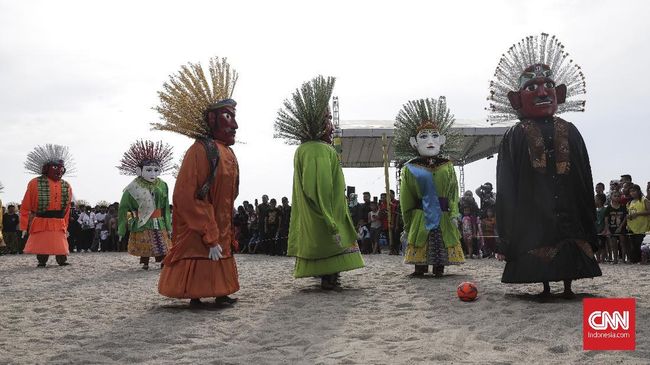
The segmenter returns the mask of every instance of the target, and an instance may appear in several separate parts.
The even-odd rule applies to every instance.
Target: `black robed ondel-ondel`
[[[599,276],[601,272],[593,257],[593,251],[597,249],[597,240],[595,226],[595,203],[591,193],[593,184],[587,149],[580,134],[573,124],[556,117],[542,121],[525,120],[510,128],[506,133],[500,147],[497,166],[497,195],[496,210],[498,230],[501,242],[498,250],[506,256],[507,263],[502,278],[504,283],[526,283],[567,280]]]

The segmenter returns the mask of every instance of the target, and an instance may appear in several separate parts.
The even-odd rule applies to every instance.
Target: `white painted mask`
[[[146,165],[141,168],[137,168],[138,176],[149,182],[154,182],[156,179],[161,173],[162,172],[160,166],[156,165]]]
[[[420,156],[427,157],[432,157],[438,155],[440,152],[442,145],[444,145],[446,138],[444,135],[440,135],[438,131],[426,129],[419,131],[416,137],[411,137],[410,142],[411,146],[417,150]]]

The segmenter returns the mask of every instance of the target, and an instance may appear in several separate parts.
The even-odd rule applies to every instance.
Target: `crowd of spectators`
[[[400,253],[399,235],[403,227],[403,223],[399,209],[399,202],[395,197],[395,192],[390,189],[390,220],[388,215],[389,206],[386,193],[382,193],[378,196],[371,196],[370,192],[364,192],[362,195],[363,202],[359,202],[357,193],[350,193],[348,196],[348,206],[353,224],[357,228],[359,249],[363,254],[380,254],[384,248],[388,249],[390,255],[396,255]]]
[[[258,253],[274,256],[286,256],[287,252],[287,242],[291,212],[291,208],[287,197],[283,197],[279,206],[276,199],[269,199],[268,195],[263,195],[261,204],[256,198],[253,205],[248,201],[244,201],[242,205],[238,206],[234,215],[235,236],[238,242],[238,252],[254,254]]]
[[[650,229],[650,202],[648,198],[650,191],[650,182],[646,184],[645,191],[640,185],[633,183],[631,175],[625,174],[619,179],[610,180],[609,189],[605,194],[605,184],[601,182],[597,183],[595,187],[596,217],[596,227],[599,238],[599,246],[596,255],[599,262],[617,264],[648,263],[650,256],[650,244],[643,242],[646,234]]]
[[[595,187],[596,225],[599,239],[596,257],[600,263],[647,263],[650,259],[650,244],[643,243],[646,232],[650,230],[650,213],[646,216],[643,211],[650,212],[650,183],[643,189],[632,181],[631,175],[622,175],[620,179],[610,181],[609,190],[605,193],[605,184],[598,182]],[[238,253],[286,256],[291,209],[288,198],[283,196],[279,205],[276,200],[263,195],[260,204],[256,198],[252,204],[245,200],[232,214]],[[403,254],[406,242],[399,242],[403,224],[399,201],[391,189],[389,202],[385,193],[374,196],[369,192],[363,192],[361,202],[355,192],[348,194],[348,205],[352,221],[357,230],[358,245],[362,254],[379,254],[386,252],[391,255]],[[494,257],[498,239],[495,210],[496,196],[491,183],[487,182],[473,191],[465,191],[459,199],[458,209],[460,216],[458,227],[466,258],[475,259]],[[72,202],[68,227],[70,252],[107,252],[127,250],[128,232],[125,237],[118,237],[118,217],[119,203],[104,203],[93,206],[84,203],[76,205]],[[19,227],[19,204],[11,203],[3,207],[2,228],[5,247],[0,248],[0,254],[21,254],[28,237],[22,237]]]
[[[68,244],[71,252],[125,251],[128,240],[128,236],[120,240],[117,234],[117,214],[119,207],[119,203],[107,204],[102,203],[94,206],[72,202],[70,212],[68,224]],[[22,254],[28,235],[23,236],[19,229],[20,216],[19,215],[20,205],[11,203],[3,210],[3,235],[5,239],[5,246],[0,254]]]
[[[358,202],[358,195],[351,192],[348,197],[348,204],[351,216],[358,233],[358,242],[361,252],[365,254],[379,254],[385,250],[391,255],[398,255],[404,253],[406,243],[400,241],[403,224],[399,201],[396,197],[394,191],[390,190],[390,203],[386,200],[387,195],[383,193],[373,197],[370,192],[364,192],[362,196],[362,202]],[[458,209],[461,216],[458,228],[462,234],[464,252],[468,258],[474,258],[491,257],[496,249],[496,219],[494,215],[495,195],[492,188],[492,184],[488,182],[476,189],[476,195],[479,199],[480,207],[476,200],[472,191],[466,191],[459,201]],[[388,213],[390,205],[390,220]]]
[[[471,190],[465,191],[459,200],[459,213],[461,216],[459,223],[459,228],[463,245],[462,246],[466,258],[477,259],[494,257],[498,238],[496,226],[496,217],[495,213],[496,195],[493,189],[493,183],[487,182],[476,189],[475,193],[479,200],[478,204]]]

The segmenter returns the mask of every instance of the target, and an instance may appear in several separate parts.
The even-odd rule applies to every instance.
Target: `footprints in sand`
[[[372,338],[373,338],[373,334],[369,333],[362,333],[360,334],[354,334],[350,335],[350,338],[353,339],[364,341],[366,341]]]
[[[454,358],[451,354],[441,353],[442,354],[437,354],[427,358],[428,361],[437,362],[447,362],[452,361],[455,359]]]
[[[12,273],[12,281],[3,281],[3,293],[0,297],[0,326],[10,340],[0,341],[0,363],[217,363],[249,364],[266,363],[350,364],[522,363],[529,362],[583,363],[596,359],[598,363],[643,363],[650,355],[646,342],[639,342],[637,352],[583,352],[581,348],[581,303],[564,301],[540,303],[523,298],[520,294],[538,292],[539,285],[511,286],[500,283],[502,264],[492,260],[473,260],[460,267],[450,267],[445,278],[407,279],[413,267],[402,265],[400,256],[377,255],[370,257],[366,268],[341,274],[345,290],[339,293],[317,291],[318,279],[292,279],[293,260],[257,255],[237,255],[241,291],[235,294],[241,300],[233,309],[214,311],[186,311],[187,301],[162,298],[156,291],[158,277],[154,271],[138,272],[137,258],[109,253],[83,256],[87,263],[80,262],[60,271],[69,275],[43,281],[30,260],[19,261],[3,260],[9,267],[1,269]],[[649,323],[648,287],[643,280],[632,289],[622,275],[631,271],[637,278],[647,278],[641,269],[606,266],[603,277],[575,283],[575,289],[581,293],[597,293],[601,296],[637,295],[637,323]],[[477,281],[480,299],[470,303],[459,302],[455,293],[456,285],[466,280]],[[645,338],[646,329],[638,325],[636,338]],[[167,305],[179,307],[168,310],[158,310]]]
[[[555,354],[560,354],[565,353],[569,351],[569,346],[565,344],[561,344],[559,345],[553,346],[548,348],[547,351]]]
[[[345,359],[340,359],[340,362],[337,363],[341,364],[346,365],[352,365],[357,364],[359,363],[351,359],[347,358]]]
[[[410,303],[399,303],[394,306],[397,308],[403,309],[401,308],[413,308],[414,306],[414,304]]]
[[[338,352],[331,353],[326,355],[327,358],[338,359],[344,358],[350,356],[352,353],[352,351],[336,351]]]

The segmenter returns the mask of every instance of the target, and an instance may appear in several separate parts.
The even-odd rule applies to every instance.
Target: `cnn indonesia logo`
[[[592,329],[597,330],[605,330],[609,328],[613,330],[618,330],[620,325],[621,329],[628,330],[629,328],[629,311],[625,311],[621,314],[618,310],[611,313],[604,311],[594,311],[589,315],[588,320],[589,325]]]
[[[583,300],[583,350],[635,350],[635,298],[588,298]]]

